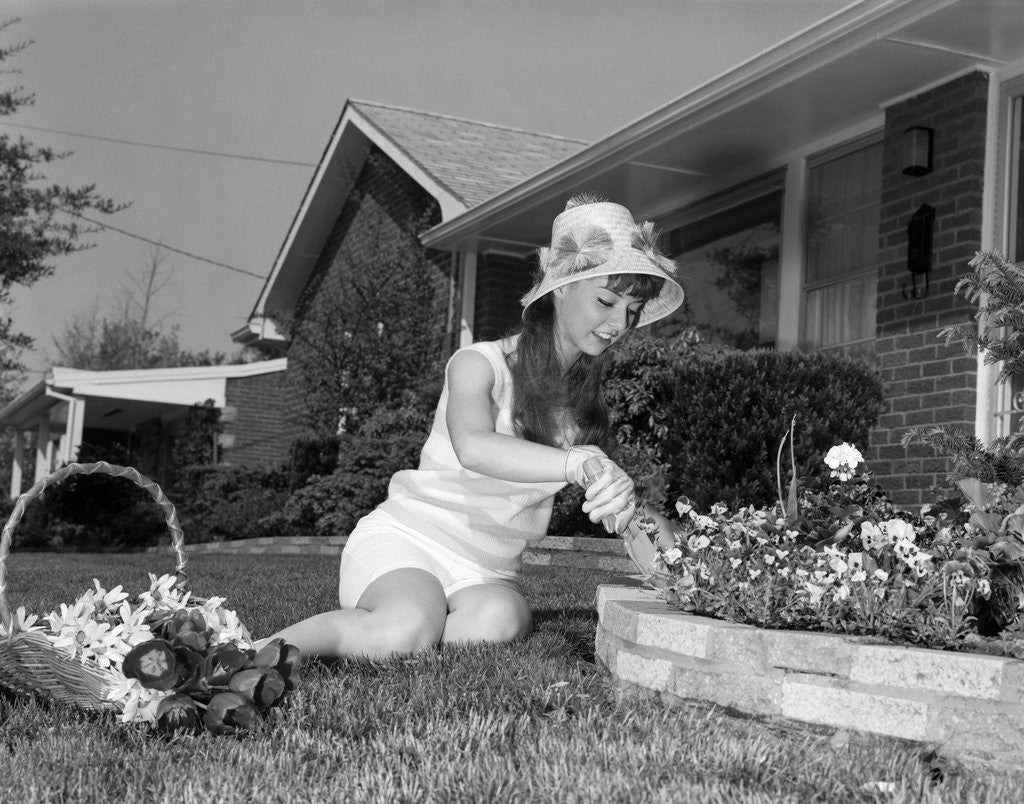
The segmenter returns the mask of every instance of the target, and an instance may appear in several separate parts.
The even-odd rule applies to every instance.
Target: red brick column
[[[882,261],[878,283],[876,352],[887,401],[865,457],[879,482],[900,505],[914,506],[934,499],[929,489],[944,482],[945,462],[924,446],[915,445],[906,450],[899,443],[908,427],[947,424],[974,431],[976,396],[976,361],[957,347],[947,347],[936,335],[947,324],[967,320],[972,310],[962,297],[953,297],[954,284],[968,271],[968,262],[980,247],[988,77],[981,72],[966,75],[890,107],[886,112],[880,242]],[[924,203],[935,208],[930,289],[926,298],[905,300],[902,290],[912,284],[907,265],[907,226],[912,215]],[[902,149],[905,129],[915,125],[933,128],[933,172],[917,177],[902,174]]]

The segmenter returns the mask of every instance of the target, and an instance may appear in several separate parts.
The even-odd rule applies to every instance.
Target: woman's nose
[[[628,327],[628,309],[624,306],[617,306],[611,310],[608,320],[608,324],[614,326],[619,333]]]

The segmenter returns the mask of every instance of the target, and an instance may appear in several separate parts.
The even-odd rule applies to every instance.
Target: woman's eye
[[[598,298],[599,303],[603,306],[606,307],[610,308],[614,306],[614,303],[608,301],[604,299]]]

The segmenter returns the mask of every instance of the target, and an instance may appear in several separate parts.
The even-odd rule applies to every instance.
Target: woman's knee
[[[519,594],[489,594],[483,590],[469,589],[464,592],[476,592],[457,601],[448,617],[444,635],[445,641],[506,643],[524,638],[532,629],[532,614],[527,602]]]
[[[390,611],[378,621],[379,627],[378,638],[388,649],[390,653],[397,655],[413,654],[435,646],[440,642],[443,630],[442,615],[438,616],[422,611]]]

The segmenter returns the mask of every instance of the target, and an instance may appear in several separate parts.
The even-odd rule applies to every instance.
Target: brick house
[[[210,436],[210,459],[217,462],[249,466],[261,466],[281,462],[286,456],[292,433],[281,424],[287,420],[285,389],[286,358],[244,364],[109,371],[89,371],[56,366],[47,371],[45,378],[0,410],[0,426],[10,427],[14,434],[10,497],[15,498],[23,491],[30,442],[34,451],[33,480],[41,479],[59,466],[78,459],[83,448],[109,451],[115,444],[131,452],[133,466],[162,485],[171,482],[174,469],[171,460],[173,444],[194,406],[210,405],[219,412],[220,433]]]
[[[687,304],[663,329],[695,324],[710,338],[741,347],[838,351],[862,357],[877,366],[886,389],[886,407],[865,454],[877,478],[902,506],[922,503],[945,469],[927,448],[899,446],[908,425],[942,423],[963,426],[985,440],[1018,427],[1023,388],[994,386],[995,369],[942,344],[935,336],[945,324],[966,320],[972,310],[952,290],[978,249],[996,249],[1024,261],[1024,16],[1017,4],[988,0],[862,0],[588,146],[564,140],[515,181],[512,170],[493,183],[471,184],[513,154],[501,149],[483,152],[452,136],[445,159],[439,156],[435,130],[410,125],[410,120],[445,119],[361,103],[349,104],[342,119],[387,155],[412,181],[411,195],[425,192],[437,205],[432,222],[419,237],[442,268],[450,299],[447,315],[436,320],[451,344],[498,336],[518,317],[518,298],[530,282],[533,254],[549,237],[550,223],[569,195],[584,189],[625,204],[639,217],[656,221],[688,292]],[[333,252],[323,246],[343,210],[352,184],[322,188],[337,153],[346,153],[345,132],[337,129],[249,324],[235,336],[243,343],[273,335],[265,317],[276,306],[292,306],[314,270],[326,271]],[[476,192],[458,190],[462,180]]]
[[[320,320],[328,327],[331,306],[341,294],[346,271],[374,272],[388,259],[401,258],[401,243],[449,220],[582,148],[583,142],[364,101],[347,102],[247,324],[231,335],[238,343],[276,349],[288,345],[290,387],[295,397],[291,406],[295,431],[333,424],[316,418],[322,411],[309,412],[300,376],[305,351],[316,347],[284,336],[289,322],[293,330],[309,320]],[[423,346],[439,357],[472,338],[473,311],[486,310],[496,320],[504,311],[507,289],[520,280],[508,270],[493,270],[483,282],[473,280],[474,263],[451,251],[430,249],[423,265],[424,282],[431,288],[432,322]]]

